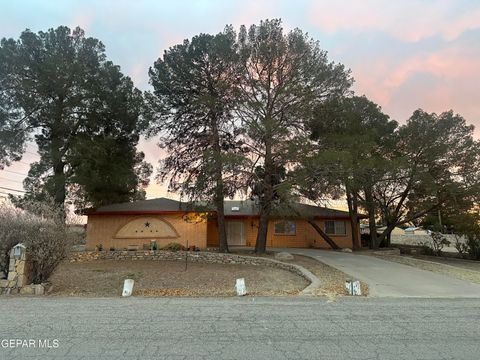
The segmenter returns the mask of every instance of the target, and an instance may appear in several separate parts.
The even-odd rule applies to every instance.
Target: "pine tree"
[[[228,26],[224,32],[215,35],[201,34],[172,47],[164,53],[163,57],[157,60],[150,70],[150,79],[154,89],[153,93],[147,94],[149,106],[147,116],[152,122],[151,134],[161,134],[160,146],[167,151],[167,157],[161,161],[158,178],[161,182],[169,178],[169,190],[178,192],[192,201],[200,201],[214,206],[216,213],[220,251],[228,252],[224,215],[224,197],[232,196],[237,192],[243,172],[241,170],[245,161],[243,154],[239,128],[233,117],[233,110],[237,103],[238,57],[235,40],[236,36],[232,28]]]
[[[134,166],[143,155],[130,150],[135,148],[141,128],[138,120],[142,104],[142,95],[133,85],[130,79],[121,74],[119,67],[107,61],[103,44],[97,39],[85,37],[84,31],[78,28],[71,31],[68,27],[63,26],[36,34],[28,30],[24,31],[18,40],[2,38],[0,48],[0,111],[3,115],[0,124],[0,135],[13,134],[16,140],[12,143],[2,141],[0,153],[4,164],[19,159],[24,149],[24,141],[33,138],[39,148],[40,160],[32,165],[25,183],[28,198],[39,198],[51,195],[59,207],[63,207],[70,191],[80,188],[90,199],[98,199],[90,204],[104,203],[107,199],[97,200],[102,197],[101,193],[92,194],[91,182],[99,181],[93,175],[95,170],[88,167],[94,163],[80,160],[82,152],[100,145],[96,140],[100,137],[111,137],[128,141],[128,150],[124,153],[131,158],[124,162],[121,173],[128,173],[128,177],[135,177]],[[111,182],[122,188],[121,192],[136,193],[137,185],[146,180],[127,181],[110,173]],[[104,149],[96,154],[97,158],[110,154],[112,149]],[[116,146],[114,142],[101,142],[103,146]],[[91,176],[84,176],[79,173],[87,174],[92,171]],[[102,160],[108,162],[108,157]]]

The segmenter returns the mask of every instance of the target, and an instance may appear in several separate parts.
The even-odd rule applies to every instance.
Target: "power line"
[[[28,176],[28,174],[18,172],[4,169],[2,170],[0,170],[0,174],[3,171],[10,173],[24,176]]]
[[[11,188],[5,187],[0,186],[0,189],[11,191],[26,193],[26,191],[22,190],[15,189]]]
[[[31,164],[32,163],[28,163],[20,160],[15,162],[23,164],[30,166]]]
[[[8,181],[16,183],[24,184],[23,183],[22,181],[14,180],[2,177],[0,177],[1,180]]]

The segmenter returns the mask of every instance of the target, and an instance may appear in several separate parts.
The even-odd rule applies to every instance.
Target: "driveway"
[[[480,298],[480,285],[419,269],[409,266],[380,259],[370,256],[332,251],[313,249],[291,249],[282,250],[295,254],[305,255],[316,259],[368,284],[370,291],[370,296],[379,297],[423,297],[446,298]]]
[[[377,298],[343,298],[333,302],[315,298],[183,298],[64,298],[58,297],[34,298],[2,297],[0,301],[0,339],[8,339],[0,343],[0,359],[12,359],[53,360],[57,359],[82,360],[152,359],[173,360],[197,359],[202,360],[268,359],[291,360],[321,359],[326,360],[368,359],[395,360],[478,360],[478,336],[480,329],[478,319],[479,299],[405,299]],[[35,347],[15,346],[17,340],[34,340]],[[40,339],[44,345],[48,339],[50,348],[38,347]],[[14,339],[14,346],[10,346],[9,339]]]

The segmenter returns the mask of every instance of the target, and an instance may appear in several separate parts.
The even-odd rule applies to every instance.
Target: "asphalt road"
[[[369,296],[376,297],[405,297],[470,298],[480,298],[480,285],[418,268],[381,259],[371,256],[333,251],[329,251],[314,249],[284,249],[292,253],[307,255],[336,268],[354,277],[367,283],[369,287]]]
[[[0,359],[223,359],[354,359],[407,360],[480,359],[480,299],[429,299],[345,298],[332,302],[316,298],[207,298],[195,299],[109,298],[4,298],[0,299]],[[7,339],[34,340],[37,347],[5,347]],[[49,340],[50,349],[38,349],[38,340]]]

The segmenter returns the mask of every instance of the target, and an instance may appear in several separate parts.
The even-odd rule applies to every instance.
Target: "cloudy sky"
[[[44,0],[0,2],[0,37],[17,37],[26,28],[37,31],[61,25],[82,27],[88,35],[98,38],[105,44],[108,57],[123,68],[123,72],[131,76],[138,88],[149,89],[147,69],[168,47],[201,32],[214,33],[222,30],[225,24],[248,25],[267,18],[282,18],[286,29],[298,27],[320,41],[322,48],[328,51],[330,60],[343,63],[351,70],[356,81],[354,87],[357,94],[365,95],[382,106],[385,112],[400,122],[404,122],[414,110],[420,107],[430,112],[439,112],[452,109],[480,128],[480,2],[475,0],[405,0],[401,1],[373,0],[311,1],[303,0],[265,1],[242,0],[154,1],[98,0],[64,1]],[[28,171],[28,163],[38,158],[33,144],[20,162],[0,173],[0,187],[22,189],[22,175]],[[159,155],[153,142],[142,142],[141,147],[146,153],[149,161],[155,165]],[[151,185],[148,190],[149,197],[165,195],[162,185]],[[480,130],[475,133],[480,138]]]

